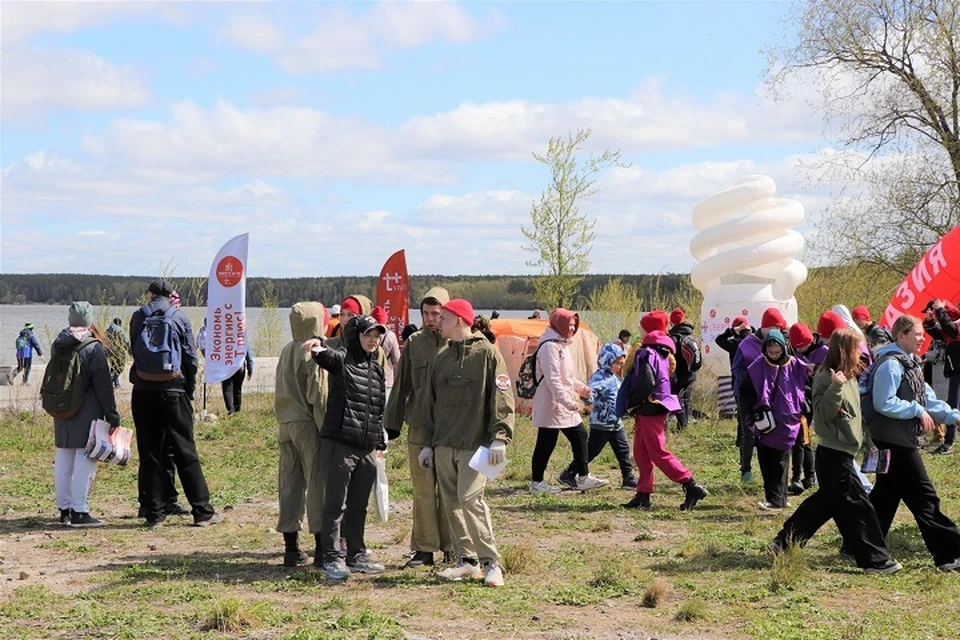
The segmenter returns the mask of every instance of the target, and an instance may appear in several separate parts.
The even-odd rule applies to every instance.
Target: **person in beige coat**
[[[422,468],[417,461],[423,447],[429,444],[425,438],[424,428],[432,406],[428,397],[429,383],[433,363],[437,355],[448,343],[440,333],[441,306],[449,301],[449,293],[439,286],[427,290],[419,305],[424,326],[407,339],[395,371],[394,382],[384,416],[385,427],[391,439],[398,436],[405,421],[408,425],[408,459],[413,490],[413,522],[410,545],[413,554],[406,567],[433,566],[435,552],[442,551],[452,556],[454,545],[450,526],[445,515],[439,492],[434,468]]]
[[[327,398],[327,372],[312,362],[311,354],[300,347],[308,339],[324,335],[326,315],[323,305],[317,302],[299,302],[292,307],[289,317],[292,339],[282,350],[277,364],[275,391],[275,413],[278,425],[279,463],[279,515],[276,529],[283,534],[285,547],[283,566],[295,566],[306,562],[308,556],[300,550],[298,537],[304,512],[306,512],[309,531],[316,536],[320,533],[323,505],[322,474],[317,463],[320,453],[319,427],[323,422]]]

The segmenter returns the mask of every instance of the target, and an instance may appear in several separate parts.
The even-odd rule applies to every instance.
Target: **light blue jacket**
[[[589,379],[588,384],[591,390],[593,403],[590,416],[590,427],[599,431],[621,431],[624,427],[616,412],[616,402],[621,383],[620,378],[609,370],[616,359],[624,356],[626,352],[618,345],[612,342],[603,345],[599,352],[597,360],[598,368]]]
[[[939,399],[931,387],[925,383],[926,407],[915,401],[907,401],[896,396],[904,374],[903,366],[894,358],[889,358],[876,369],[873,376],[873,407],[878,413],[891,418],[903,420],[915,419],[921,417],[925,409],[936,422],[944,424],[956,424],[960,418],[960,411],[951,408],[948,403]],[[875,356],[878,360],[887,353],[896,352],[906,355],[896,343],[889,343],[877,349]]]

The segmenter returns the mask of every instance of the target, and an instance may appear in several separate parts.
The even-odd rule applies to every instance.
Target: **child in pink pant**
[[[634,362],[621,388],[621,394],[618,398],[618,412],[635,414],[634,455],[639,477],[636,496],[623,507],[650,509],[650,496],[654,487],[653,470],[656,465],[669,479],[683,485],[685,498],[680,510],[692,509],[697,502],[708,495],[707,490],[696,482],[691,471],[684,466],[676,456],[667,449],[665,433],[667,416],[680,410],[679,400],[671,393],[670,382],[671,364],[675,350],[673,340],[664,332],[666,317],[663,313],[664,327],[654,326],[648,318],[656,312],[644,316],[650,326],[640,349],[636,352]]]

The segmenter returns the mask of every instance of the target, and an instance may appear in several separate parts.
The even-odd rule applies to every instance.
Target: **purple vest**
[[[784,365],[778,366],[771,364],[764,356],[753,362],[748,368],[748,374],[757,394],[757,403],[752,410],[768,407],[773,410],[776,426],[773,430],[765,434],[756,434],[761,443],[768,447],[783,451],[791,448],[795,443],[799,431],[808,372],[807,365],[800,358],[791,357]]]

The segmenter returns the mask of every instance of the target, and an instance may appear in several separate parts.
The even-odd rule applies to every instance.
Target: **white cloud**
[[[15,1],[3,3],[0,36],[5,47],[21,43],[40,33],[66,33],[126,18],[150,15],[159,15],[168,21],[180,21],[182,17],[177,3],[140,1],[136,2],[52,2]]]
[[[239,47],[270,56],[289,74],[324,73],[356,68],[371,69],[379,68],[386,57],[395,52],[438,41],[456,44],[466,43],[502,27],[502,17],[494,10],[481,20],[476,20],[459,4],[445,0],[430,2],[381,2],[358,14],[348,6],[326,6],[318,10],[314,18],[298,20],[315,26],[301,35],[294,28],[284,31],[264,12],[234,17],[220,31],[220,36]]]
[[[134,108],[147,104],[151,95],[137,71],[133,67],[116,65],[90,52],[70,50],[65,51],[32,49],[4,50],[1,67],[4,87],[0,101],[4,118],[16,121],[28,121],[40,118],[48,111],[58,109],[71,109],[93,111]]]

